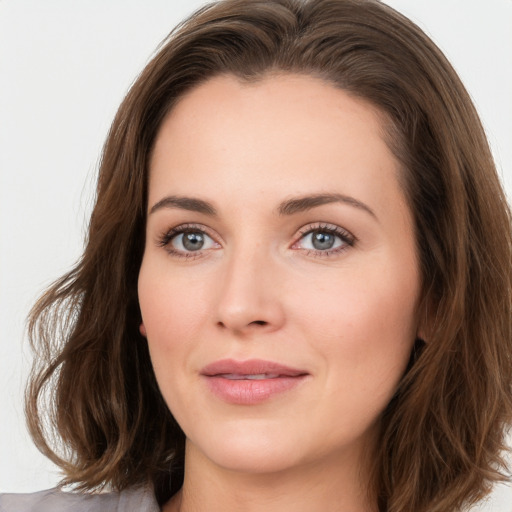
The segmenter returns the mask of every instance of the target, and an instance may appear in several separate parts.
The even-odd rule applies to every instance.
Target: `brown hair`
[[[137,277],[143,254],[149,155],[162,120],[182,95],[211,76],[227,73],[252,82],[274,71],[313,75],[373,104],[384,114],[386,138],[403,168],[403,186],[414,216],[423,287],[421,310],[428,334],[426,342],[417,341],[408,371],[383,416],[372,490],[383,512],[447,512],[475,502],[485,495],[493,481],[502,479],[504,436],[512,420],[511,267],[512,238],[510,214],[480,122],[466,90],[441,52],[414,23],[376,0],[227,0],[205,7],[179,26],[170,36],[133,85],[117,114],[105,144],[85,253],[74,269],[56,282],[36,304],[30,316],[29,331],[38,355],[27,393],[27,414],[30,430],[39,448],[64,470],[65,481],[86,490],[107,484],[117,489],[151,481],[161,502],[165,502],[182,483],[184,436],[159,393],[145,341],[138,329],[141,320],[137,296]]]

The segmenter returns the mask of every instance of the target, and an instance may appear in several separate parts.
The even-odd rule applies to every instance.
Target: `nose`
[[[280,284],[282,273],[270,256],[263,251],[257,252],[233,254],[226,263],[226,267],[221,279],[220,294],[217,304],[217,327],[241,335],[259,332],[272,332],[282,327],[285,321],[285,315]]]

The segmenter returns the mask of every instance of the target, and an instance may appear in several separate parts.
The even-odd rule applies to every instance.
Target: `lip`
[[[304,370],[287,366],[271,361],[256,359],[241,361],[230,359],[224,359],[209,364],[202,369],[200,373],[205,380],[211,392],[219,398],[229,403],[240,405],[254,405],[269,400],[274,396],[291,390],[304,381],[309,374]]]

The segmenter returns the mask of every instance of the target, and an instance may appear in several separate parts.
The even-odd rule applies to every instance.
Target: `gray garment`
[[[83,494],[64,492],[56,488],[28,494],[0,494],[0,512],[161,512],[151,488],[144,488],[140,487],[125,490],[121,492],[112,492],[100,494]]]

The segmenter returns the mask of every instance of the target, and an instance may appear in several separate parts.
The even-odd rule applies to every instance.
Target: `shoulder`
[[[159,508],[151,489],[139,487],[122,491],[96,494],[84,494],[65,492],[56,488],[28,494],[0,494],[0,512],[111,512],[159,512]]]

